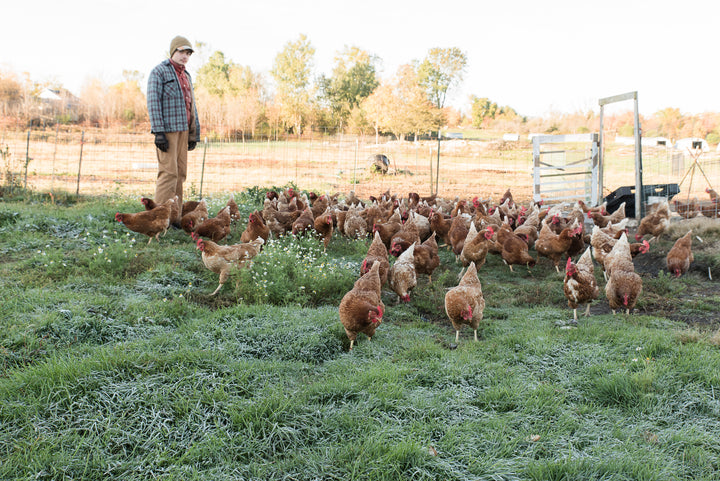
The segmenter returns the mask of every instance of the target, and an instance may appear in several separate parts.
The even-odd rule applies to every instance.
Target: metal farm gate
[[[533,171],[534,183],[533,198],[536,202],[542,200],[549,204],[558,204],[569,201],[583,200],[590,205],[596,205],[599,191],[599,136],[596,132],[589,134],[563,135],[539,135],[533,137]]]

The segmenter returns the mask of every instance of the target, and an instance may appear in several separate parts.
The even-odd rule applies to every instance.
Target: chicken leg
[[[221,288],[222,288],[223,284],[224,283],[219,283],[218,288],[217,286],[216,290],[210,295],[213,296],[217,293],[218,293]]]

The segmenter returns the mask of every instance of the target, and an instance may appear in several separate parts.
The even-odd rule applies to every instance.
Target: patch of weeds
[[[648,295],[648,293],[659,298],[673,296],[685,290],[685,287],[683,283],[678,281],[674,276],[664,271],[659,271],[657,277],[651,278],[647,277],[643,278],[643,295]]]
[[[4,211],[0,211],[0,228],[14,224],[20,219],[20,215],[18,212]]]
[[[675,336],[678,342],[682,344],[695,343],[701,342],[703,338],[703,334],[695,328],[689,328],[675,332]]]
[[[338,304],[345,293],[351,289],[359,274],[357,263],[343,259],[334,259],[323,253],[316,239],[298,238],[287,236],[277,240],[270,240],[248,269],[236,270],[230,281],[235,285],[234,296],[244,302],[255,303],[267,303],[277,305],[298,304],[303,305]]]

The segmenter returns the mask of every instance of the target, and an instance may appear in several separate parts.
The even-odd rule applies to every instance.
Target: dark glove
[[[157,148],[163,152],[167,152],[169,148],[169,143],[164,133],[160,132],[159,133],[155,133],[155,144]]]
[[[188,151],[190,151],[194,150],[197,144],[197,142],[193,140],[189,140],[188,145]]]

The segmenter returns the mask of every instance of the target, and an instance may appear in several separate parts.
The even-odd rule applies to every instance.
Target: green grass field
[[[431,286],[423,275],[408,304],[396,305],[396,295],[384,290],[385,318],[371,342],[362,335],[351,352],[336,307],[357,276],[369,242],[334,237],[326,254],[314,239],[285,238],[269,242],[251,269],[234,273],[216,297],[217,276],[204,268],[194,244],[183,231],[173,230],[151,245],[113,220],[115,212],[140,211],[137,199],[120,197],[62,198],[54,205],[29,196],[0,200],[0,279],[3,313],[0,323],[0,479],[246,480],[713,480],[720,469],[720,359],[717,308],[720,292],[706,271],[720,268],[718,227],[705,227],[694,270],[680,279],[669,278],[659,266],[674,238],[685,233],[683,224],[652,248],[654,262],[646,260],[641,270],[645,290],[634,315],[611,315],[603,293],[576,328],[562,291],[562,278],[544,257],[530,272],[520,267],[512,274],[499,258],[490,256],[479,272],[487,305],[479,343],[473,342],[471,330],[462,331],[459,346],[442,306],[445,290],[455,285],[460,267],[446,249]],[[255,189],[235,194],[244,216],[259,206],[263,191]],[[214,214],[228,198],[209,199]],[[237,242],[244,225],[235,227],[230,242]]]

